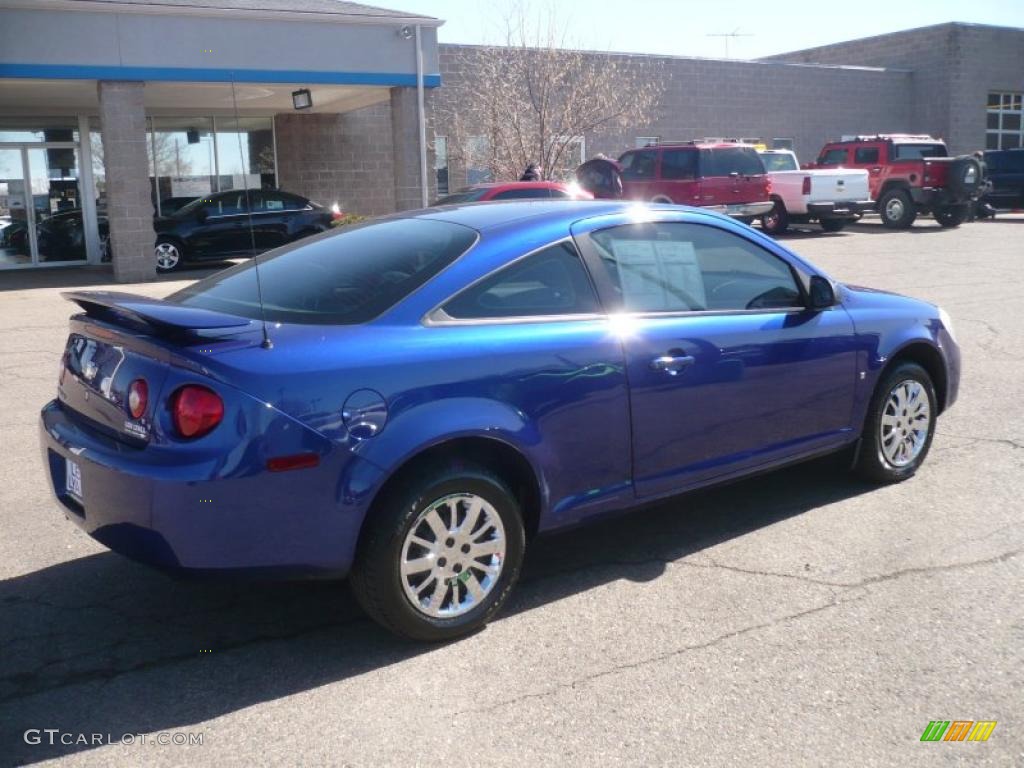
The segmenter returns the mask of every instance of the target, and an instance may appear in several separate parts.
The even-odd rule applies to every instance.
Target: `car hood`
[[[867,287],[842,283],[841,288],[844,305],[851,309],[913,309],[923,313],[928,317],[938,317],[938,307],[928,302],[893,292]]]

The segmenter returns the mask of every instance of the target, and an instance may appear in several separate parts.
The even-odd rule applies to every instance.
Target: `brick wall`
[[[1024,91],[1024,30],[970,24],[950,23],[872,37],[769,57],[773,61],[807,62],[908,68],[913,71],[911,130],[946,138],[952,153],[962,153],[985,147],[985,106],[988,91]]]
[[[385,102],[343,114],[317,114],[289,113],[275,115],[277,152],[278,184],[281,189],[300,194],[327,206],[337,202],[343,211],[368,215],[386,214],[395,210],[394,164],[390,104]]]

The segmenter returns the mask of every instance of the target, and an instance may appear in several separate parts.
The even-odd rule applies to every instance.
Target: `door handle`
[[[683,369],[695,362],[695,357],[687,355],[673,355],[669,354],[654,358],[650,364],[651,369],[656,370],[664,371],[673,376],[677,375]]]

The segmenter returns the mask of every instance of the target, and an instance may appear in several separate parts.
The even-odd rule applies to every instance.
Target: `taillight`
[[[802,187],[802,195],[811,195],[811,177],[808,175],[803,178]]]
[[[180,436],[191,439],[200,437],[212,431],[222,420],[224,411],[223,401],[217,394],[208,388],[196,385],[186,385],[177,390],[171,397],[171,409],[174,426]]]
[[[130,384],[128,392],[128,405],[129,411],[133,419],[140,419],[145,413],[148,401],[148,386],[145,380],[141,379],[136,379]]]

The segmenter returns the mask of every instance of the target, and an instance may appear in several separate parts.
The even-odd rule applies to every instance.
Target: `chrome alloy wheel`
[[[480,604],[493,589],[501,574],[506,552],[506,535],[501,519],[492,505],[478,495],[467,493],[450,494],[435,501],[423,510],[410,528],[401,550],[400,575],[406,596],[417,611],[433,618],[453,618],[463,615]]]
[[[913,462],[921,452],[927,440],[931,424],[931,414],[928,396],[923,385],[914,379],[908,379],[899,383],[890,391],[882,411],[879,434],[881,450],[886,460],[894,467],[904,467]]]
[[[161,242],[155,246],[155,254],[158,268],[165,270],[172,270],[177,266],[180,260],[180,253],[177,247],[171,243]]]
[[[899,221],[904,215],[905,206],[903,200],[898,196],[894,196],[886,202],[885,208],[887,217],[892,221]]]

